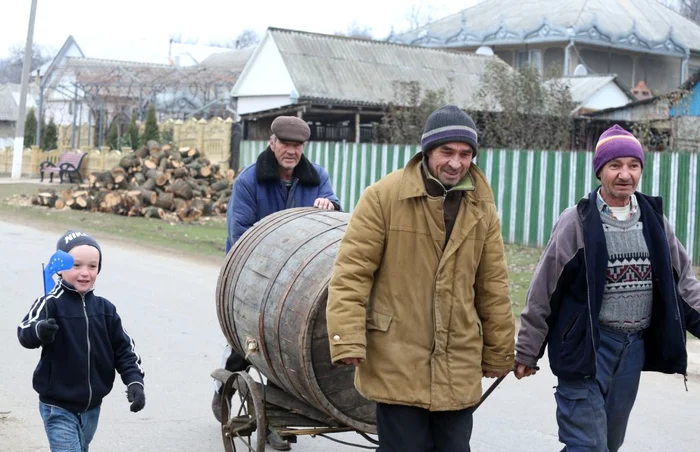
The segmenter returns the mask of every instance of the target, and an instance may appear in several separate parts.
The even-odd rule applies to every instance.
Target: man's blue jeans
[[[629,417],[636,398],[645,357],[644,343],[641,332],[628,334],[600,328],[600,345],[597,351],[597,372],[596,379],[572,380],[559,379],[555,395],[557,406],[557,420],[559,427],[559,440],[566,445],[564,452],[617,452],[623,443]]]
[[[97,428],[100,411],[100,406],[81,413],[74,413],[58,407],[40,402],[39,409],[42,417],[49,442],[50,448],[52,452],[88,452],[90,443],[93,438]]]

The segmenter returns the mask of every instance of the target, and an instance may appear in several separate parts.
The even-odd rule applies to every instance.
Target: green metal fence
[[[598,182],[592,170],[592,153],[578,152],[501,150],[481,149],[475,162],[485,173],[492,186],[502,223],[503,238],[506,242],[541,248],[547,242],[553,225],[560,213],[594,188]],[[646,162],[640,189],[644,193],[663,196],[664,210],[681,242],[686,246],[696,265],[700,264],[700,227],[696,225],[700,212],[700,160],[697,153],[646,153]],[[329,173],[336,193],[346,211],[351,212],[363,189],[387,174],[402,167],[419,150],[419,146],[334,142],[312,142],[307,144],[305,154],[310,160],[323,166]],[[268,145],[265,141],[243,141],[241,145],[241,167],[254,163],[258,154]]]

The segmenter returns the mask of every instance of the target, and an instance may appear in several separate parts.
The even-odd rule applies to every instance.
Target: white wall
[[[263,96],[283,96],[288,97],[294,89],[294,85],[281,55],[271,35],[266,35],[256,52],[248,62],[241,76],[236,83],[231,93],[232,97]]]
[[[630,101],[623,91],[613,82],[610,82],[599,90],[582,105],[583,108],[595,110],[599,110],[627,105]]]
[[[237,111],[238,115],[241,115],[253,112],[261,111],[288,105],[292,103],[289,96],[253,96],[249,97],[244,97],[238,98],[238,104]]]

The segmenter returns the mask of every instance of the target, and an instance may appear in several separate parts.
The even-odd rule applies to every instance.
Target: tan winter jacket
[[[406,167],[387,176],[364,191],[351,218],[339,250],[329,287],[327,319],[332,361],[337,364],[342,358],[357,357],[366,359],[356,370],[355,385],[366,399],[387,403],[415,406],[435,411],[457,410],[475,405],[481,397],[482,370],[505,371],[513,368],[514,324],[509,297],[508,277],[500,226],[492,192],[482,172],[472,164],[469,173],[473,187],[463,195],[454,228],[446,246],[443,213],[443,197],[428,197],[421,175],[421,157],[419,153]]]

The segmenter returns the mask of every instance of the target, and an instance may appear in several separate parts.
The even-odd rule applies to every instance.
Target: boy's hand
[[[127,391],[127,398],[128,402],[131,402],[130,410],[133,412],[137,412],[144,408],[145,404],[145,393],[142,384],[135,383],[128,386]]]
[[[37,323],[36,328],[37,334],[42,344],[46,345],[51,343],[55,340],[55,335],[59,328],[54,318],[49,318],[46,320],[42,320]]]

